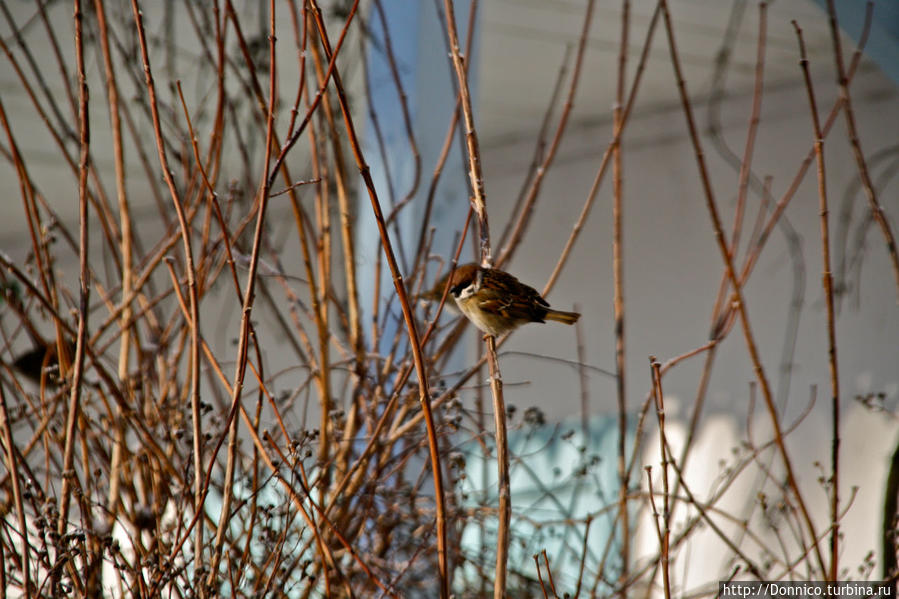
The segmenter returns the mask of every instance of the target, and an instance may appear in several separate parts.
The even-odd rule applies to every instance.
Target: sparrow
[[[449,285],[448,293],[454,300],[457,307],[476,327],[487,335],[498,336],[511,331],[523,324],[551,320],[571,325],[579,319],[579,313],[551,309],[549,304],[537,290],[521,282],[514,276],[502,270],[482,267],[473,262],[458,267],[440,279],[431,290],[421,295],[422,300],[440,301],[445,289]]]
[[[13,368],[25,375],[28,379],[37,384],[41,381],[42,374],[45,370],[49,373],[48,382],[58,382],[60,377],[58,351],[56,340],[46,341],[42,339],[36,339],[34,348],[17,356],[12,363]],[[70,362],[75,353],[75,344],[68,340],[64,343],[68,362]]]

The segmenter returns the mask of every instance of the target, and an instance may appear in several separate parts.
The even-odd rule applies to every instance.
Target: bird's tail
[[[551,320],[564,323],[570,325],[574,324],[581,317],[580,313],[555,310],[549,309],[544,317],[547,320]]]

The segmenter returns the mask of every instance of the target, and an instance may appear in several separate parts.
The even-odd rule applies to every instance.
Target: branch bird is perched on
[[[478,329],[489,335],[498,336],[515,329],[522,324],[552,320],[572,325],[581,317],[579,313],[554,310],[537,290],[521,282],[515,277],[501,270],[481,267],[473,262],[458,267],[440,279],[429,292],[422,294],[423,300],[440,301],[447,286],[458,308]]]

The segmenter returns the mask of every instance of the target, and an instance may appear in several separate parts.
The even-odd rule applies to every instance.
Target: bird
[[[468,263],[457,267],[439,280],[430,291],[420,294],[423,300],[440,301],[446,288],[460,311],[480,330],[486,334],[496,337],[516,329],[523,324],[550,320],[572,325],[580,318],[580,313],[554,310],[537,290],[521,282],[514,276],[502,270],[480,266],[475,263]]]
[[[59,382],[60,375],[58,354],[56,340],[46,341],[40,338],[34,338],[34,348],[17,356],[12,363],[13,368],[25,375],[28,379],[37,384],[41,382],[42,375],[45,371],[49,374],[47,380],[52,383]],[[66,359],[70,362],[75,353],[75,345],[69,340],[65,340]]]

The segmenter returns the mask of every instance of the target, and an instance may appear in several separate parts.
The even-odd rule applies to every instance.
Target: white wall
[[[667,88],[664,96],[643,93],[624,136],[625,278],[628,407],[636,411],[650,389],[648,355],[664,361],[706,343],[712,309],[723,271],[682,110],[675,96],[667,48],[657,44],[647,71],[669,79],[647,82],[649,90]],[[878,554],[883,485],[897,430],[895,417],[863,408],[853,398],[860,394],[884,392],[887,407],[894,411],[899,393],[899,297],[880,230],[869,228],[860,271],[850,273],[837,321],[842,422],[842,498],[847,502],[852,484],[860,486],[846,521],[841,567],[855,568],[870,549]],[[820,528],[826,527],[826,496],[817,483],[819,461],[829,473],[831,404],[821,267],[818,196],[814,162],[785,214],[799,237],[805,279],[789,389],[783,420],[790,423],[806,406],[815,385],[818,400],[811,414],[789,438],[798,474]],[[508,270],[539,289],[546,282],[585,199],[611,134],[609,92],[614,87],[615,53],[594,42],[583,73],[583,90],[604,81],[607,88],[596,97],[586,90],[576,98],[582,117],[575,121],[547,178],[529,234]],[[569,310],[574,302],[582,306],[587,363],[614,372],[614,350],[610,171],[566,270],[548,299],[556,307]],[[780,199],[814,142],[794,41],[785,36],[772,41],[753,167],[758,176],[773,176],[773,198]],[[580,417],[580,388],[576,369],[550,359],[576,360],[574,331],[558,324],[525,326],[505,347],[551,358],[507,356],[501,360],[507,404],[542,407],[552,420]],[[703,494],[731,448],[745,438],[749,385],[755,378],[739,323],[719,348],[708,392],[705,423],[690,472]],[[869,61],[864,61],[851,87],[862,146],[894,233],[897,226],[896,142],[899,137],[899,95],[895,85]],[[745,290],[748,312],[768,380],[777,391],[794,275],[789,249],[779,228],[768,243]],[[503,227],[531,160],[536,122],[532,113],[518,136],[501,131],[482,146],[492,230]],[[845,121],[839,119],[825,143],[834,271],[845,251],[836,232],[847,225],[852,237],[867,213],[867,203],[856,187],[847,199],[857,171],[847,140]],[[742,54],[735,58],[735,84],[721,107],[724,139],[742,155],[751,106],[756,6],[750,4],[740,36]],[[664,376],[668,418],[675,439],[691,413],[704,357],[695,357]],[[734,214],[738,176],[703,134],[704,150],[716,198],[727,232]],[[699,127],[705,132],[706,102],[716,46],[706,43],[705,61],[700,47],[693,48],[687,83]],[[817,39],[812,67],[820,112],[828,111],[837,96],[827,36]],[[685,584],[709,582],[708,555],[721,555],[721,547],[702,536],[683,571]],[[617,409],[613,378],[590,373],[590,411],[599,415]],[[769,10],[769,29],[783,33],[797,5],[777,3]],[[754,491],[746,485],[722,505],[737,511],[752,508]],[[494,73],[508,84],[509,73],[487,59],[480,72],[486,95]],[[823,14],[803,10],[803,28],[827,33]],[[658,441],[648,440],[644,462],[659,467]],[[750,195],[744,241],[760,206],[757,197]],[[645,528],[640,552],[657,550],[654,530]],[[643,41],[644,22],[633,30],[634,45]],[[851,199],[855,207],[848,219],[841,209]],[[762,417],[764,408],[759,395],[753,417]],[[568,41],[576,40],[577,28],[568,30]],[[533,89],[548,100],[549,88]],[[673,3],[677,9],[702,3]],[[709,5],[709,17],[722,15]],[[681,37],[693,40],[687,27]]]

